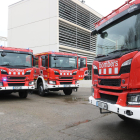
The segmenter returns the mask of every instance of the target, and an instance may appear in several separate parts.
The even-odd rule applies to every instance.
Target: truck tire
[[[19,97],[23,99],[27,97],[28,95],[28,91],[20,91],[19,93]]]
[[[127,122],[130,121],[128,122],[134,121],[135,121],[135,120],[122,115],[118,114],[119,117],[126,122]]]
[[[71,95],[72,93],[72,89],[64,89],[63,91],[65,95]]]
[[[38,88],[38,94],[41,96],[45,96],[45,92],[43,87],[43,83],[41,83],[43,82],[39,83]]]

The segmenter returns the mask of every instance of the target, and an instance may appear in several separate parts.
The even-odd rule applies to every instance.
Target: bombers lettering
[[[99,68],[114,67],[117,67],[118,65],[118,61],[110,61],[112,62],[108,61],[104,63],[99,63]]]
[[[24,70],[18,69],[9,69],[10,72],[24,72]]]

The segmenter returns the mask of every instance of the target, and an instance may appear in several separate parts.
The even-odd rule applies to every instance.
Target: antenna
[[[85,1],[85,0],[81,0],[81,1],[84,5]]]

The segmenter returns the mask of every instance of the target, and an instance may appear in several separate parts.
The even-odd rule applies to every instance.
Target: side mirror
[[[1,54],[2,58],[3,57],[7,55],[7,53],[3,52]]]
[[[56,56],[55,55],[54,60],[58,60],[58,57]]]
[[[33,59],[33,66],[35,66],[35,59]]]
[[[80,68],[83,68],[84,66],[84,61],[83,63],[84,59],[82,57],[80,60]]]
[[[45,60],[46,57],[45,56],[41,56],[42,60]]]
[[[45,67],[45,60],[43,58],[42,62],[42,66]]]
[[[39,59],[33,55],[33,66],[37,65],[35,63],[35,61]]]
[[[91,33],[91,36],[93,36],[99,33],[98,32],[97,30],[93,30]]]
[[[103,32],[102,34],[101,32],[101,36],[100,34],[101,38],[105,39],[104,38],[108,37],[108,33],[107,32]]]

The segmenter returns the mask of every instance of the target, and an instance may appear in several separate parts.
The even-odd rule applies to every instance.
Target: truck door
[[[34,79],[36,80],[38,78],[39,74],[39,58],[37,57],[35,57],[35,65],[33,69],[34,69]]]
[[[79,73],[79,80],[83,80],[85,77],[86,79],[86,77],[88,74],[87,59],[88,58],[80,56],[78,59],[78,63]]]
[[[45,80],[49,79],[48,78],[48,71],[47,73],[48,66],[48,55],[40,57],[42,58],[42,63],[40,69],[40,74],[44,79]]]

